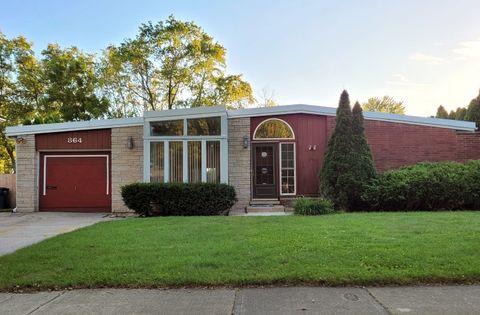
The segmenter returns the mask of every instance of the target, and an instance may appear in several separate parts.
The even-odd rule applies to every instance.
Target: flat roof
[[[281,105],[272,107],[250,108],[234,110],[226,110],[224,106],[203,107],[184,109],[179,109],[160,111],[149,111],[145,112],[143,117],[121,118],[59,123],[36,125],[30,125],[7,127],[6,132],[7,136],[16,136],[29,134],[52,133],[70,131],[134,126],[143,125],[146,120],[172,118],[172,119],[191,116],[227,115],[230,118],[254,117],[261,116],[296,114],[300,113],[317,115],[336,116],[336,108],[323,106],[300,104],[293,105]],[[476,128],[475,122],[460,121],[455,120],[423,117],[375,112],[364,112],[365,119],[370,120],[392,122],[417,125],[451,129],[462,131],[474,132]]]

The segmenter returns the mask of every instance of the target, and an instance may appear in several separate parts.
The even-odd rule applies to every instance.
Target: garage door
[[[110,177],[110,159],[109,154],[41,154],[39,204],[40,211],[96,212],[109,212],[111,208]]]

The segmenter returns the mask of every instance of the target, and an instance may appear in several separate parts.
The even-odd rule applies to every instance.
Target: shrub
[[[334,212],[333,205],[331,201],[327,199],[321,198],[299,198],[295,200],[294,209],[294,214],[299,215],[317,215],[328,214]]]
[[[133,183],[122,187],[122,197],[126,206],[141,215],[147,216],[158,215],[167,216],[172,215],[176,216],[211,215],[226,215],[236,201],[236,194],[233,187],[225,184],[201,183]]]
[[[468,162],[464,164],[452,162],[430,163],[421,163],[385,172],[367,186],[362,196],[363,201],[369,205],[369,210],[378,211],[403,211],[426,210],[458,210],[463,209],[480,210],[480,160]]]

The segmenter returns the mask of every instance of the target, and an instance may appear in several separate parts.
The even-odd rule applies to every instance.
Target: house
[[[9,127],[7,131],[8,136],[17,138],[17,212],[42,211],[101,211],[124,212],[128,210],[123,203],[120,193],[121,186],[133,182],[220,182],[234,185],[239,200],[231,211],[235,213],[244,212],[247,206],[258,201],[285,202],[299,195],[316,195],[318,191],[318,175],[327,145],[335,123],[335,108],[306,105],[288,105],[269,108],[257,108],[227,110],[222,106],[147,112],[141,117]],[[423,161],[463,161],[480,158],[480,133],[475,133],[475,123],[469,122],[372,112],[365,112],[367,135],[377,169],[381,171]]]

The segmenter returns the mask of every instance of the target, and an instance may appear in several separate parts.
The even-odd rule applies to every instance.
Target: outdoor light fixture
[[[26,143],[26,139],[25,139],[22,137],[17,137],[16,139],[16,143],[19,144],[24,144]]]
[[[243,138],[243,148],[246,149],[248,148],[249,141],[249,137],[246,135],[244,135]]]
[[[133,150],[134,145],[134,141],[132,136],[129,136],[127,140],[127,148],[131,150],[132,148]]]

